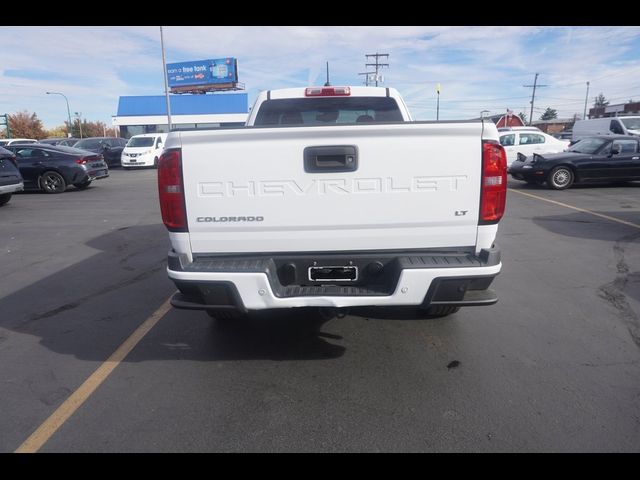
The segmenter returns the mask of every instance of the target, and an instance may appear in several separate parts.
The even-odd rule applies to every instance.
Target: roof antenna
[[[323,85],[326,87],[331,86],[329,79],[329,63],[327,60],[326,65],[326,72],[327,80],[325,84]]]

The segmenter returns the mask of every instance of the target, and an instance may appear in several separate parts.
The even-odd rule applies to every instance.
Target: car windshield
[[[588,154],[592,154],[599,150],[608,140],[597,138],[588,138],[577,141],[578,142],[568,149],[568,151],[572,152]]]
[[[129,141],[126,146],[129,147],[148,147],[153,146],[154,142],[154,137],[132,137]]]
[[[640,118],[619,118],[625,126],[627,129],[636,130],[640,130]]]
[[[98,148],[99,147],[102,140],[100,139],[84,139],[86,140],[81,140],[77,142],[74,146],[75,148],[86,149]]]

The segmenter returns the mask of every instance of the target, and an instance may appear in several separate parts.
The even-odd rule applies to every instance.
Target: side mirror
[[[527,157],[523,154],[519,152],[517,154],[517,160],[521,162],[525,162]]]
[[[617,155],[621,153],[621,146],[619,145],[613,145],[611,151],[611,155]]]

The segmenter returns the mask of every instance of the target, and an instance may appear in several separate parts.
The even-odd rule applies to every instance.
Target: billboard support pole
[[[162,51],[163,73],[164,82],[165,88],[165,93],[167,114],[168,122],[168,130],[170,133],[172,126],[171,114],[170,105],[170,101],[168,85],[168,77],[166,63],[165,51],[163,37],[163,30],[161,25],[160,27],[161,47]]]

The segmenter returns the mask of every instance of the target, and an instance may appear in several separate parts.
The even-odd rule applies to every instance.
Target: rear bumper
[[[23,191],[24,187],[23,182],[18,182],[20,183],[16,183],[7,185],[0,185],[0,194],[15,193],[13,192]]]
[[[104,169],[98,169],[90,171],[88,173],[89,180],[94,181],[92,180],[97,180],[109,177],[109,171],[107,166],[105,165]]]
[[[126,156],[121,158],[121,166],[124,168],[132,168],[147,167],[154,166],[157,156],[151,155],[144,155],[146,156],[130,157]]]
[[[413,306],[443,305],[458,306],[471,306],[490,305],[497,302],[497,295],[488,287],[501,270],[500,253],[496,247],[484,251],[477,257],[467,254],[429,254],[381,256],[380,260],[388,274],[385,280],[377,284],[283,285],[279,266],[282,259],[250,257],[220,257],[196,260],[188,265],[182,265],[175,253],[170,252],[167,272],[180,291],[172,298],[173,307],[187,309],[218,309],[257,310],[298,307]],[[323,260],[323,255],[312,257]]]

